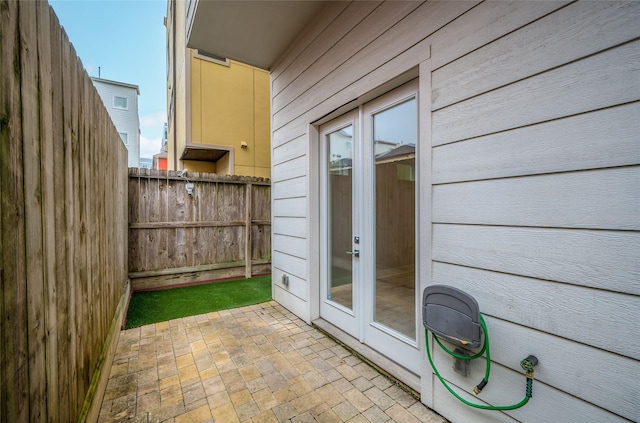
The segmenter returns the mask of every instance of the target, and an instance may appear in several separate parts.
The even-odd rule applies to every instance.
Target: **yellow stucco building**
[[[167,29],[167,100],[168,120],[167,143],[167,169],[265,177],[270,177],[270,77],[267,71],[235,61],[186,47],[185,24],[187,9],[184,1],[169,0],[165,24]]]

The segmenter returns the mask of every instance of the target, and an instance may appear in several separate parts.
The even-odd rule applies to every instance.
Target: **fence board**
[[[54,209],[54,226],[55,278],[56,300],[55,304],[50,304],[55,308],[56,330],[49,335],[56,341],[55,351],[57,355],[53,364],[58,372],[58,376],[55,382],[55,397],[49,396],[50,401],[56,401],[57,415],[49,414],[50,420],[69,421],[69,402],[68,391],[69,382],[68,378],[63,376],[68,374],[68,349],[67,334],[68,330],[67,275],[67,250],[65,244],[67,231],[66,226],[66,203],[55,199],[65,199],[65,164],[63,126],[63,115],[61,107],[52,107],[52,127],[53,163],[52,170]],[[57,18],[51,9],[49,12],[50,17],[51,75],[52,104],[62,105],[63,100],[62,87],[62,34]]]
[[[52,44],[50,24],[51,20],[51,13],[45,1],[36,3],[37,10],[38,60],[40,105],[40,132],[42,201],[43,211],[43,222],[55,222],[54,167],[56,163],[53,154],[54,150],[53,141],[52,74]],[[48,335],[45,348],[46,366],[46,403],[47,409],[55,410],[58,404],[58,382],[59,378],[58,369],[58,361],[57,306],[55,225],[43,225],[43,242],[44,302],[45,322],[44,329]],[[48,415],[48,421],[57,421],[57,415]],[[53,166],[46,166],[51,162]]]
[[[38,92],[38,49],[36,11],[36,2],[20,2],[19,7],[19,22],[21,42],[20,49],[21,66],[22,132],[24,169],[30,169],[24,173],[25,211],[25,240],[27,267],[26,279],[27,299],[28,347],[29,358],[28,363],[30,412],[30,421],[41,421],[46,415],[46,384],[38,382],[46,380],[44,336],[45,332],[44,317],[44,285],[42,239],[43,230],[41,216],[43,212],[41,191],[40,168],[39,117],[40,106]]]
[[[25,221],[24,210],[23,173],[17,170],[23,168],[22,144],[16,141],[22,140],[20,84],[20,70],[15,68],[20,62],[18,22],[16,18],[18,5],[12,2],[4,4],[0,14],[0,32],[2,43],[1,101],[2,107],[0,111],[2,119],[0,150],[2,190],[2,230],[3,255],[2,259],[3,271],[3,297],[4,303],[2,319],[3,323],[2,342],[3,394],[1,407],[6,416],[11,416],[14,421],[29,421],[28,387],[28,373],[22,370],[27,367],[27,339],[25,331],[27,324],[26,284],[25,241],[24,227]],[[13,284],[13,280],[21,282]],[[17,253],[11,254],[10,249]]]
[[[129,200],[143,213],[129,212],[129,276],[132,280],[132,290],[145,290],[233,277],[249,277],[269,271],[271,258],[271,238],[270,183],[267,179],[189,172],[182,178],[174,171],[154,171],[147,174],[135,169],[129,169]],[[185,186],[188,181],[195,184],[192,196],[188,194]]]

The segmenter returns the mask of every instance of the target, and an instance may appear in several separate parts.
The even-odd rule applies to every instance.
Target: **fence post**
[[[246,185],[245,214],[245,278],[251,278],[252,274],[252,235],[251,237],[252,231],[252,184],[248,182]]]

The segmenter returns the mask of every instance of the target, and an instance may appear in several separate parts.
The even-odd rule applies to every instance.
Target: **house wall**
[[[270,109],[269,72],[231,60],[225,65],[206,60],[196,55],[194,50],[188,49],[191,56],[190,86],[191,100],[191,142],[230,147],[234,148],[234,173],[238,175],[270,177],[269,127]],[[242,142],[246,142],[247,148],[240,147]]]
[[[421,400],[453,422],[572,421],[590,422],[635,420],[640,414],[638,383],[628,376],[640,373],[640,340],[630,336],[640,316],[640,220],[640,125],[637,118],[640,111],[640,26],[640,4],[632,2],[388,2],[329,3],[272,69],[273,290],[276,300],[308,322],[318,317],[319,256],[318,125],[418,75],[420,81],[419,216],[420,239],[419,290],[431,284],[450,284],[468,292],[478,300],[492,338],[492,381],[479,397],[467,397],[497,405],[519,402],[525,383],[518,362],[530,353],[539,357],[533,399],[522,409],[504,412],[482,411],[461,405],[433,377],[430,367],[422,360]],[[469,391],[483,376],[483,364],[474,365],[468,379],[452,373],[450,359],[436,350],[434,358],[444,377],[457,388]],[[289,287],[278,283],[285,272],[289,277]]]
[[[137,89],[95,79],[91,79],[111,118],[118,131],[127,133],[128,167],[140,167],[139,159],[140,153],[140,129],[138,107],[138,93]],[[128,105],[127,110],[114,107],[114,96],[127,97]]]
[[[262,177],[270,177],[270,79],[267,71],[231,60],[224,64],[200,54],[195,50],[186,47],[185,28],[186,3],[182,1],[170,1],[168,9],[171,17],[175,8],[175,18],[167,19],[169,65],[168,82],[170,103],[173,94],[175,109],[167,108],[170,112],[168,142],[169,170],[186,168],[192,171]],[[187,143],[202,144],[232,148],[234,152],[215,162],[180,160],[180,155]],[[172,88],[175,73],[175,89]],[[244,141],[246,148],[240,147]]]

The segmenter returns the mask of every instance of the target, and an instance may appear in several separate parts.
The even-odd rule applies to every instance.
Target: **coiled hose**
[[[425,327],[425,342],[428,359],[435,374],[445,388],[455,397],[463,403],[472,407],[485,410],[512,410],[520,408],[526,404],[532,396],[532,384],[534,377],[534,367],[538,362],[537,358],[532,355],[521,361],[521,366],[525,371],[526,381],[525,396],[519,403],[505,406],[492,406],[473,403],[464,399],[452,389],[439,373],[431,356],[429,344],[428,330]],[[434,333],[434,338],[439,346],[450,355],[458,359],[465,360],[470,360],[477,359],[485,353],[486,360],[485,375],[479,384],[474,389],[475,395],[479,394],[489,381],[490,369],[490,348],[489,337],[485,321],[482,315],[480,315],[480,323],[484,336],[484,342],[480,351],[472,356],[461,355],[454,352],[445,347]]]

